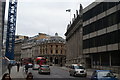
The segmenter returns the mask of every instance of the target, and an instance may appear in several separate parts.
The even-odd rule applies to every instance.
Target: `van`
[[[86,77],[87,75],[87,73],[84,67],[80,64],[72,64],[71,63],[69,72],[70,76],[79,76]]]

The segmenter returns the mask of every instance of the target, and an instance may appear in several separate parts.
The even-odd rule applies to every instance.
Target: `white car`
[[[32,68],[34,70],[38,70],[40,66],[38,65],[40,64],[34,64]]]
[[[86,77],[87,75],[85,68],[80,64],[72,64],[70,67],[69,74],[70,72],[70,76],[81,76]]]

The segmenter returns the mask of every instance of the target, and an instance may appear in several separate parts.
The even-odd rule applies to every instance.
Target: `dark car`
[[[28,67],[31,68],[33,67],[33,64],[32,63],[28,63]]]
[[[91,80],[118,80],[114,74],[109,70],[95,70],[92,75]]]
[[[45,73],[50,74],[50,69],[49,65],[40,65],[39,69],[38,70],[39,75],[41,73]]]

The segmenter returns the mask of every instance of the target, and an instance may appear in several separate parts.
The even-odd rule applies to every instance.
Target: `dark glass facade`
[[[92,56],[90,57],[92,62],[91,63],[92,66],[107,66],[107,68],[110,68],[112,66],[120,66],[120,57],[119,59],[120,53],[120,35],[119,37],[120,31],[120,10],[118,10],[118,6],[120,3],[120,2],[104,2],[100,3],[91,9],[87,11],[84,13],[83,14],[83,24],[84,22],[85,26],[83,26],[83,54],[85,49],[86,51],[87,49],[87,53],[86,52],[85,50],[85,54],[90,54],[88,55]],[[115,7],[116,5],[116,9],[117,8],[115,12],[112,12],[112,13],[108,15],[107,10],[111,9],[111,8]],[[96,17],[94,16],[97,16],[96,19],[97,20],[86,25],[85,23],[86,21],[90,21],[91,20],[89,19],[94,20],[90,18]],[[99,14],[103,13],[104,11],[105,13],[104,17],[101,17],[101,15]],[[101,19],[100,17],[99,19],[99,16],[96,15],[100,15]],[[91,51],[94,50],[96,51]]]
[[[86,21],[95,16],[113,7],[119,4],[120,2],[103,2],[99,4],[95,7],[94,7],[85,13],[83,17],[83,21]]]

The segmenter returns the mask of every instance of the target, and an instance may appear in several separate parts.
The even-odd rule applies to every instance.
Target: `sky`
[[[17,15],[16,30],[16,34],[18,35],[22,35],[31,37],[37,35],[39,33],[45,33],[53,36],[57,31],[58,35],[64,38],[65,38],[64,34],[65,34],[67,26],[67,25],[71,20],[73,18],[73,14],[77,13],[74,11],[79,10],[80,2],[83,6],[83,8],[85,7],[94,1],[95,0],[18,0]],[[67,9],[71,9],[71,14],[70,12],[66,12]]]

